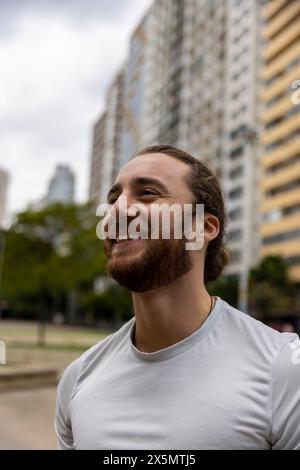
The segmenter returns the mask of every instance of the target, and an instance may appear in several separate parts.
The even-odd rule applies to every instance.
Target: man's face
[[[134,292],[146,292],[166,285],[188,272],[193,267],[190,252],[185,249],[185,238],[179,239],[162,239],[161,230],[159,239],[142,239],[120,242],[108,238],[104,239],[104,248],[107,259],[106,267],[108,274],[124,287]],[[193,200],[193,195],[185,180],[191,170],[187,164],[165,154],[146,154],[132,159],[121,169],[115,182],[108,195],[108,203],[113,205],[117,215],[120,210],[124,213],[124,201],[126,200],[128,211],[133,204],[141,203],[146,207],[149,223],[149,231],[151,235],[151,222],[150,213],[152,204],[190,204]],[[128,225],[131,220],[128,215]]]

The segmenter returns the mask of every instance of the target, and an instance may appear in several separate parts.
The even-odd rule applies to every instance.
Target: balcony
[[[288,5],[277,15],[270,21],[268,23],[263,33],[263,37],[268,40],[280,32],[282,29],[287,27],[290,21],[294,19],[300,11],[300,1],[294,1]]]
[[[292,133],[299,129],[300,131],[300,111],[299,113],[283,121],[283,123],[278,125],[272,129],[265,131],[261,138],[261,142],[264,146],[282,139]]]
[[[282,209],[291,207],[297,205],[295,204],[300,204],[300,188],[296,188],[292,190],[285,193],[279,194],[279,195],[267,198],[264,198],[261,209],[263,213],[276,209]]]
[[[300,220],[299,213],[289,216],[283,217],[273,222],[264,223],[261,228],[261,237],[265,237],[283,233],[295,230],[300,228]]]
[[[280,54],[280,52],[284,50],[300,36],[300,19],[296,19],[289,27],[289,28],[278,35],[275,39],[271,40],[269,44],[266,48],[263,53],[263,57],[265,61],[269,62],[270,61]]]
[[[299,239],[280,242],[261,247],[261,256],[265,256],[272,255],[274,254],[279,255],[285,258],[295,256],[299,256],[300,254],[300,236]]]
[[[284,8],[286,4],[290,3],[290,1],[288,0],[274,0],[270,2],[267,2],[267,5],[263,8],[262,13],[263,19],[268,20],[278,13],[280,10]]]
[[[262,101],[265,102],[269,102],[275,98],[280,96],[281,94],[285,95],[290,98],[290,93],[292,90],[291,85],[294,81],[299,79],[300,75],[300,48],[299,53],[298,65],[294,66],[292,70],[289,72],[284,73],[282,77],[276,80],[277,81],[273,84],[265,87],[265,89],[261,95]],[[279,97],[277,105],[281,101]]]
[[[262,165],[266,169],[285,161],[297,155],[300,151],[300,138],[295,138],[289,142],[282,145],[270,152],[263,155],[261,159]]]
[[[271,63],[266,65],[262,71],[261,76],[263,80],[270,80],[274,76],[281,72],[286,72],[286,69],[291,62],[296,59],[300,57],[300,40],[298,40],[287,49],[279,55]]]

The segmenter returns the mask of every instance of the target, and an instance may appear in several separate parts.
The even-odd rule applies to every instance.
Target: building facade
[[[185,3],[184,20],[184,34],[182,52],[182,70],[181,107],[179,131],[179,146],[183,148],[200,159],[208,163],[221,178],[222,172],[222,161],[224,133],[225,79],[226,44],[226,22],[227,16],[226,1],[189,0]]]
[[[123,166],[136,152],[144,146],[145,132],[145,121],[146,111],[145,107],[147,102],[146,96],[147,92],[147,77],[149,69],[149,47],[150,45],[149,22],[152,13],[148,11],[136,29],[130,39],[129,52],[127,63],[124,73],[123,119],[123,125],[121,135],[121,147],[120,152],[119,167]]]
[[[292,98],[296,90],[292,87],[295,81],[300,79],[300,1],[276,0],[266,5],[263,11],[264,26],[263,35],[265,43],[263,54],[264,66],[262,73],[262,78],[264,85],[262,96],[264,107],[261,118],[264,126],[264,130],[261,140],[263,151],[261,162],[263,174],[261,187],[262,193],[261,211],[262,217],[261,236],[262,240],[261,255],[278,254],[282,256],[287,263],[290,279],[296,283],[300,284],[300,104]]]
[[[225,111],[222,168],[222,181],[228,216],[228,222],[226,234],[226,243],[230,258],[230,262],[225,271],[227,275],[237,277],[239,281],[239,306],[242,310],[246,311],[248,302],[247,295],[249,270],[259,261],[260,239],[259,234],[260,222],[260,154],[258,138],[261,132],[259,119],[260,115],[260,89],[261,53],[261,14],[262,2],[250,0],[233,0],[227,3],[226,70],[225,87]]]
[[[100,203],[106,202],[107,193],[115,178],[120,165],[121,141],[123,122],[123,116],[124,74],[122,69],[116,76],[107,91],[106,100],[106,109],[94,126],[90,173],[89,192],[89,197],[96,208]]]

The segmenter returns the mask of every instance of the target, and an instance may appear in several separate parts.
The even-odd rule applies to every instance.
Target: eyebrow
[[[137,177],[132,180],[130,184],[133,186],[141,186],[149,184],[155,186],[165,193],[169,194],[169,192],[166,186],[159,180],[155,178],[149,177]],[[122,188],[121,184],[119,183],[115,183],[111,188],[108,193],[107,196],[107,200],[109,201],[113,194],[120,192]]]

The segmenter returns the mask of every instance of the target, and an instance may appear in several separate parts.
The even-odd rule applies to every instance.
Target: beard
[[[184,239],[146,239],[141,242],[144,246],[137,249],[134,245],[123,248],[119,253],[113,250],[113,244],[111,239],[104,239],[104,250],[107,257],[106,268],[107,274],[124,287],[132,292],[141,293],[153,290],[167,285],[179,278],[193,268],[190,252],[185,247],[186,240]]]

